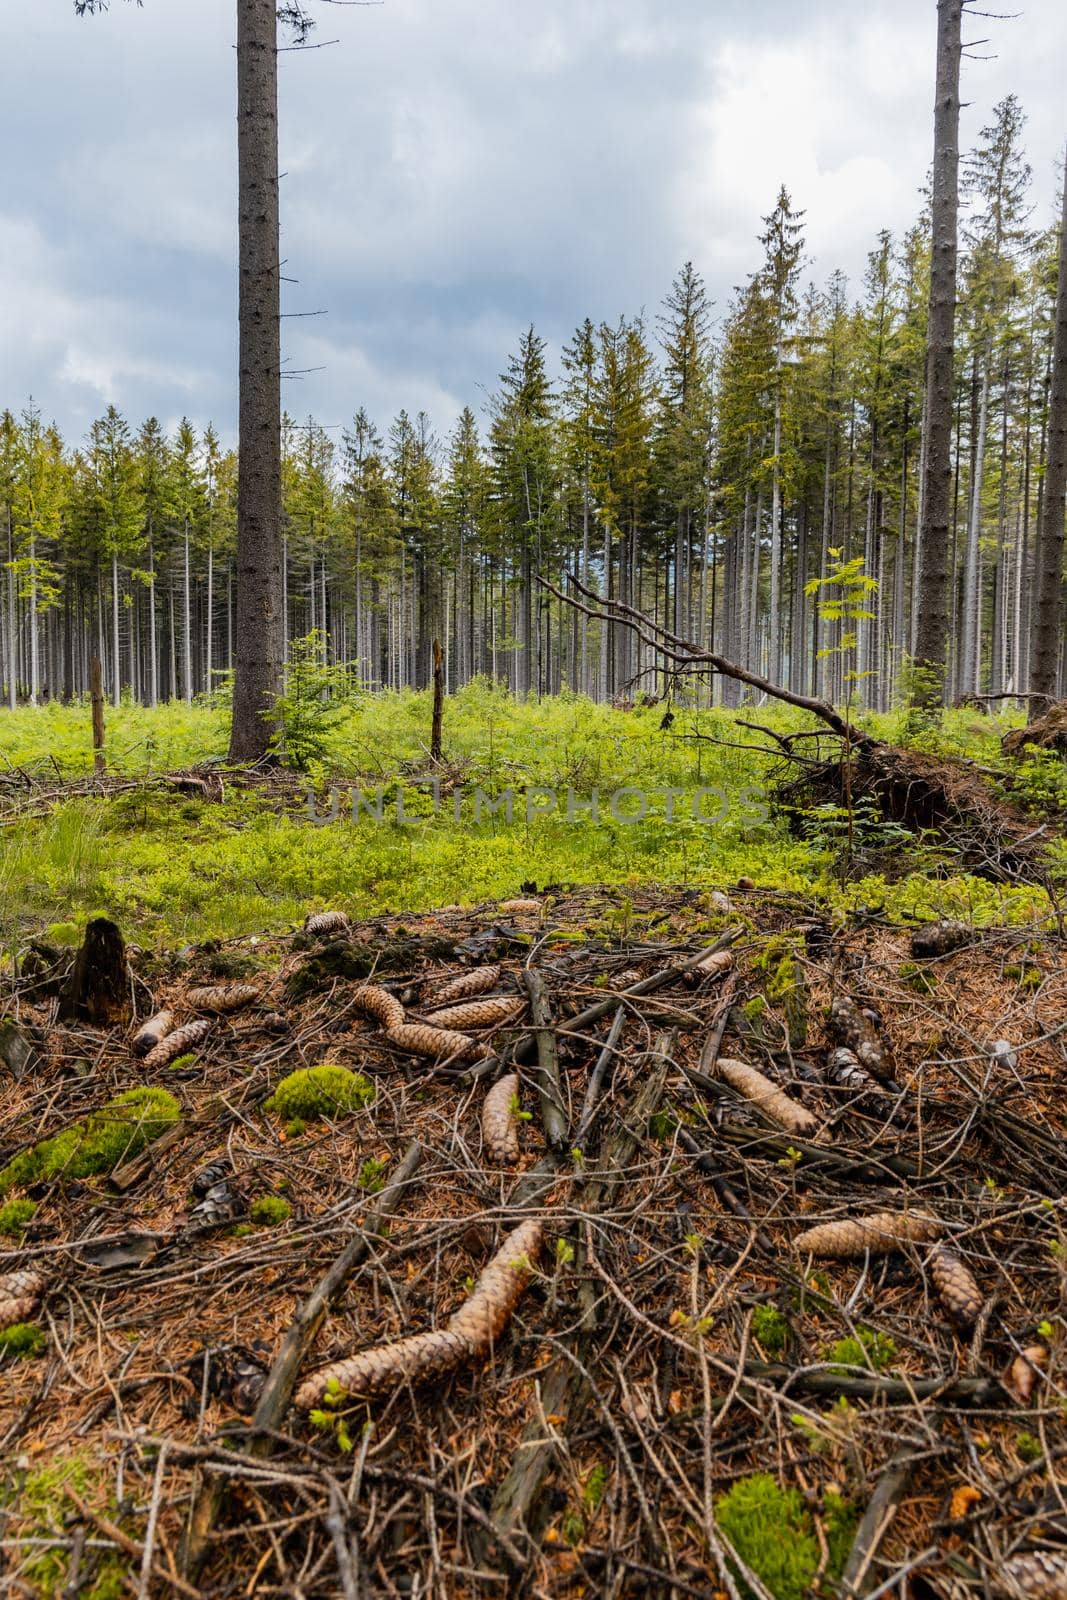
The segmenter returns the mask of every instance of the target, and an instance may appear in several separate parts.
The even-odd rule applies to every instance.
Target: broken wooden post
[[[440,761],[442,756],[443,709],[444,689],[443,662],[442,648],[439,640],[434,639],[432,645],[433,673],[433,703],[430,752],[432,761]]]
[[[97,775],[105,773],[106,761],[104,753],[105,739],[105,728],[102,663],[99,655],[94,655],[91,660],[90,677],[92,726],[94,757],[94,770]]]

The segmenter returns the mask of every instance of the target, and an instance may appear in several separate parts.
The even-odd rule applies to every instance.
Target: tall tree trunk
[[[150,522],[149,533],[148,558],[149,562],[148,597],[150,632],[149,641],[150,663],[150,706],[155,707],[159,702],[159,671],[158,634],[155,591],[155,573],[154,546]]]
[[[943,694],[948,627],[949,553],[953,395],[953,349],[956,305],[961,29],[962,0],[938,0],[938,32],[932,199],[932,256],[927,329],[927,362],[924,419],[925,440],[923,505],[920,538],[922,556],[915,652],[916,662],[929,676],[920,697],[934,704]]]
[[[961,694],[976,694],[980,688],[980,635],[982,602],[979,559],[980,553],[982,494],[987,436],[990,383],[990,364],[987,356],[981,384],[976,446],[974,453],[966,548],[962,613],[962,632],[960,690]]]
[[[119,572],[117,552],[112,553],[112,644],[113,648],[112,673],[112,693],[113,705],[117,708],[121,705],[120,642],[120,620]]]
[[[1049,408],[1047,460],[1036,561],[1035,581],[1036,603],[1034,609],[1030,679],[1030,691],[1051,700],[1056,692],[1062,600],[1065,493],[1067,489],[1067,165],[1065,169]]]
[[[281,568],[280,307],[277,93],[277,29],[275,0],[238,0],[237,22],[239,237],[239,459],[237,528],[237,612],[235,634],[235,666],[230,754],[234,760],[255,760],[267,753],[271,732],[268,715],[278,688],[281,653],[282,572]]]
[[[183,696],[186,703],[191,703],[193,691],[192,658],[193,640],[191,614],[190,534],[188,517],[185,517],[183,527]]]

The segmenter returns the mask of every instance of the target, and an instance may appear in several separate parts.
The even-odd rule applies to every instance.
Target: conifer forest
[[[978,0],[763,1],[653,0],[54,0],[5,33],[0,250],[0,1600],[30,1600],[1067,1600],[1067,161],[1062,0],[1029,0],[1025,17],[978,10]]]

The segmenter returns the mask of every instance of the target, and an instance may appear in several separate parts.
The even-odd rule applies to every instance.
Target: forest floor
[[[56,1021],[70,953],[39,954],[10,986],[5,1006],[33,1055],[0,1083],[4,1160],[100,1111],[110,1096],[149,1084],[176,1097],[179,1120],[142,1154],[78,1180],[4,1168],[1,1272],[33,1272],[23,1356],[0,1355],[0,1544],[9,1594],[379,1596],[730,1596],[897,1592],[919,1597],[1035,1593],[1034,1572],[1067,1544],[1067,1117],[1064,1106],[1067,950],[1053,917],[954,931],[965,943],[938,956],[915,952],[910,931],[870,905],[858,914],[804,891],[729,883],[706,870],[698,887],[593,888],[417,915],[369,917],[325,935],[251,936],[131,957],[138,1018],[166,1006],[180,1023],[205,1012],[195,986],[246,983],[253,993],[171,1064],[149,1067],[131,1052],[131,1029]],[[330,1265],[348,1245],[350,1269],[300,1361],[299,1376],[379,1342],[445,1328],[498,1248],[514,1290],[489,1352],[426,1384],[396,1374],[370,1398],[286,1410],[285,1337]],[[531,1053],[526,1011],[496,1029],[489,1058],[435,1063],[394,1044],[360,1005],[358,984],[370,977],[413,1017],[424,1016],[450,978],[495,966],[490,990],[525,1006],[535,972],[550,1008]],[[373,1099],[346,1115],[285,1123],[265,1102],[287,1073],[328,1061],[363,1074]],[[502,1069],[521,1077],[508,1113],[519,1157],[495,1155],[482,1134],[485,1088]],[[829,1256],[800,1237],[811,1225],[890,1212],[910,1219],[863,1232],[855,1258]],[[739,1056],[790,1098],[751,1102],[726,1080]],[[834,1074],[831,1049],[850,1044],[874,1075]],[[713,944],[730,951],[712,972],[682,969]],[[250,1425],[266,1394],[282,1404],[269,1431]],[[520,1261],[506,1256],[515,1226],[536,1219]],[[181,1562],[190,1524],[204,1563]],[[62,1160],[93,1142],[83,1120]]]
[[[87,917],[103,909],[119,918],[129,938],[147,946],[283,931],[300,921],[309,905],[338,906],[357,917],[506,898],[534,879],[540,885],[614,884],[624,891],[651,881],[685,888],[747,875],[760,885],[817,894],[834,907],[882,906],[890,915],[1026,922],[1048,902],[1031,888],[991,884],[941,857],[937,840],[909,839],[862,814],[855,820],[859,846],[844,873],[839,870],[844,823],[839,809],[823,808],[799,831],[780,814],[761,815],[759,791],[771,782],[780,754],[772,736],[802,727],[805,718],[785,707],[716,712],[675,703],[665,728],[663,704],[620,711],[571,696],[523,704],[478,681],[446,701],[443,762],[429,762],[430,699],[422,693],[368,695],[345,709],[306,777],[251,779],[225,770],[225,711],[206,705],[108,709],[107,780],[94,780],[88,707],[52,705],[0,713],[0,943],[10,949],[43,932],[52,944],[76,945]],[[1067,765],[1052,758],[1008,763],[999,739],[1019,718],[961,709],[924,737],[927,751],[973,762],[1002,778],[1031,811],[1067,810]],[[514,817],[473,815],[473,790],[515,791]],[[640,788],[649,810],[638,826],[612,815],[610,797],[625,788]],[[352,784],[383,801],[383,818],[349,813]],[[208,776],[211,789],[176,792],[167,775],[184,770]],[[901,738],[900,713],[860,721],[880,738]],[[526,820],[529,794],[540,786],[552,788],[558,804]],[[317,827],[307,814],[310,787],[319,818],[329,815],[331,791],[338,796],[338,820]],[[719,792],[702,803],[711,823],[693,819],[692,797],[709,788]],[[441,803],[435,815],[429,779],[441,782]],[[596,818],[588,807],[595,790],[600,798]]]

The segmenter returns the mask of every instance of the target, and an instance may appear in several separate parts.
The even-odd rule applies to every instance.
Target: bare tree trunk
[[[1067,488],[1067,170],[1065,166],[1053,353],[1049,406],[1048,449],[1040,528],[1036,554],[1035,591],[1030,679],[1030,691],[1050,699],[1055,697],[1059,649],[1059,630],[1062,601],[1065,492]]]
[[[282,572],[281,568],[280,307],[277,94],[277,28],[275,0],[237,0],[240,351],[238,523],[237,534],[237,612],[235,634],[235,667],[230,755],[235,760],[255,760],[267,753],[271,732],[268,714],[278,687],[281,653]]]
[[[117,708],[121,703],[120,651],[119,600],[119,574],[117,552],[112,554],[112,625],[113,647],[112,676],[112,693],[113,705]]]
[[[953,361],[957,268],[959,86],[962,0],[938,0],[938,32],[932,201],[932,258],[927,333],[927,362],[924,419],[925,443],[923,508],[920,535],[922,558],[915,652],[917,664],[937,679],[926,684],[921,697],[934,703],[943,691],[948,628],[949,553],[953,387]]]
[[[94,770],[98,775],[104,773],[106,765],[104,750],[105,746],[104,698],[103,687],[103,671],[99,655],[93,655],[91,662],[90,676],[91,696],[91,710],[94,756]]]
[[[185,517],[183,528],[183,697],[186,703],[191,703],[193,689],[192,664],[192,637],[190,583],[190,542],[188,517]]]
[[[148,596],[150,632],[149,646],[150,654],[150,704],[153,708],[158,704],[159,694],[159,674],[158,641],[155,590],[155,567],[153,538],[150,524],[148,557],[149,563]]]
[[[967,536],[962,613],[962,633],[960,691],[964,694],[976,694],[980,688],[980,628],[982,604],[980,573],[981,506],[987,436],[990,383],[990,365],[987,357],[984,368],[980,394],[977,440],[974,458]]]

